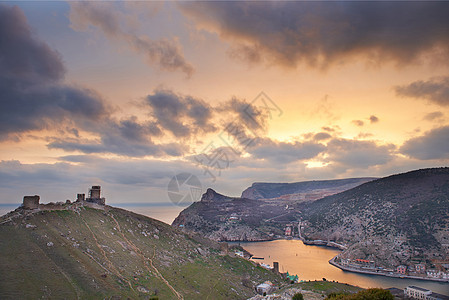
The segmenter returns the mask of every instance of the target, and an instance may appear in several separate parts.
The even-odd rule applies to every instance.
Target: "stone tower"
[[[24,196],[23,199],[23,208],[26,209],[38,209],[39,207],[40,196],[36,195],[32,196]]]
[[[89,188],[89,197],[85,199],[87,202],[94,203],[101,205],[105,205],[105,198],[102,198],[101,195],[101,186],[92,186],[90,190]]]

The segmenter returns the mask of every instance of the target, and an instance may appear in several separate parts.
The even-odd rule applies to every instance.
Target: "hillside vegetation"
[[[267,280],[279,283],[280,277],[246,260],[221,253],[219,244],[206,239],[185,234],[162,222],[123,210],[106,206],[103,210],[84,207],[76,210],[43,211],[30,214],[20,209],[0,219],[0,299],[29,299],[46,298],[69,299],[103,299],[107,298],[124,299],[130,298],[157,299],[198,299],[201,294],[201,299],[244,299],[254,295],[253,286]]]
[[[418,260],[429,263],[433,260],[445,260],[449,255],[449,168],[435,168],[414,171],[402,174],[395,175],[369,182],[347,191],[315,201],[303,210],[303,219],[307,221],[303,229],[303,236],[308,239],[320,239],[331,240],[349,245],[349,249],[343,253],[342,257],[358,258],[374,260],[381,265],[396,265],[414,260]]]

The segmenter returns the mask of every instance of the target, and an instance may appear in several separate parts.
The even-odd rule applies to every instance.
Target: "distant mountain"
[[[315,200],[347,190],[348,190],[366,182],[376,179],[372,177],[366,178],[354,178],[334,180],[308,181],[292,183],[267,183],[257,182],[252,184],[252,186],[244,190],[241,197],[251,199],[274,199],[297,200],[302,200],[306,201],[311,200]]]
[[[243,192],[241,198],[224,196],[209,188],[203,196],[201,201],[194,203],[180,213],[173,223],[174,226],[180,227],[199,233],[216,241],[257,241],[274,239],[283,236],[285,225],[301,219],[301,207],[305,204],[327,195],[331,195],[345,190],[374,179],[375,178],[353,178],[351,179],[300,182],[296,183],[255,183]]]
[[[38,207],[52,210],[32,211],[21,208],[0,218],[0,299],[7,299],[154,299],[207,299],[245,299],[255,295],[254,286],[266,280],[279,283],[280,277],[244,259],[226,255],[220,244],[196,235],[187,235],[162,222],[124,210],[107,206],[97,209],[67,203]]]
[[[396,265],[413,261],[427,262],[449,260],[449,168],[434,168],[414,171],[402,174],[395,175],[369,182],[347,191],[315,201],[302,210],[302,218],[306,221],[302,233],[304,238],[313,240],[318,239],[330,240],[348,245],[349,249],[345,251],[342,257],[357,258],[374,260],[381,265]]]

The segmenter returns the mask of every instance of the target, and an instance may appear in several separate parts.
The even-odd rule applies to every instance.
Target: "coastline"
[[[344,271],[363,274],[374,275],[389,277],[402,279],[412,279],[419,280],[432,281],[442,283],[449,283],[449,279],[423,277],[408,275],[391,274],[382,272],[378,272],[366,270],[352,268],[344,266],[341,265],[335,262],[335,259],[338,255],[329,260],[329,264],[330,264]]]
[[[335,258],[339,255],[337,255],[329,260],[329,264],[342,270],[348,272],[364,274],[369,275],[375,275],[393,278],[402,279],[411,279],[428,281],[442,283],[449,283],[449,279],[436,278],[422,277],[409,275],[397,274],[392,274],[381,272],[372,271],[353,268],[343,266],[335,262]],[[301,237],[292,237],[288,239],[296,240],[300,240],[306,245],[316,246],[337,249],[342,251],[347,249],[346,245],[342,245],[334,242],[321,240],[306,240]],[[285,238],[272,238],[274,239],[255,241],[232,241],[232,243],[249,242],[258,242],[278,240],[285,240]]]

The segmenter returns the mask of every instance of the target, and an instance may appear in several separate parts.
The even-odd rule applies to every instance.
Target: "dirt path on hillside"
[[[120,225],[118,222],[110,212],[109,216],[113,219],[117,226],[118,231],[119,231],[123,238],[134,250],[141,258],[144,262],[144,263],[145,266],[150,273],[154,273],[168,286],[177,297],[178,299],[183,300],[183,296],[165,279],[159,271],[154,265],[152,261],[154,259],[155,255],[155,248],[154,251],[153,256],[151,259],[145,256],[139,247],[138,247],[133,243],[130,240],[129,241],[121,230]],[[148,266],[148,265],[149,264],[153,270],[153,272],[152,272]],[[145,263],[146,262],[148,262],[148,264]]]

